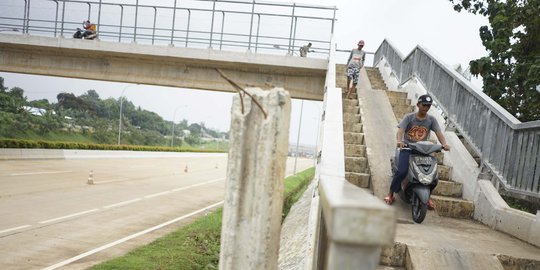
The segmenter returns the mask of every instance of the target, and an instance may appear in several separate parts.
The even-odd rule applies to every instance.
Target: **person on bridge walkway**
[[[307,57],[308,52],[313,52],[315,51],[311,50],[310,49],[312,45],[312,43],[307,43],[309,44],[302,46],[299,50],[301,58],[302,57]]]
[[[83,34],[82,35],[83,38],[88,39],[92,39],[96,37],[97,35],[97,29],[96,25],[90,22],[90,20],[87,20],[83,22],[83,26],[85,30]]]
[[[432,104],[432,97],[426,94],[420,96],[417,103],[418,111],[405,115],[403,119],[398,126],[398,130],[396,135],[397,147],[401,149],[405,146],[405,144],[421,141],[427,141],[430,132],[432,129],[435,133],[444,150],[449,151],[450,147],[447,143],[439,125],[435,117],[427,114]],[[409,162],[410,150],[401,150],[399,154],[398,167],[397,171],[393,177],[389,193],[383,200],[388,204],[392,204],[395,200],[394,193],[401,191],[401,183],[407,175]],[[434,206],[433,202],[430,198],[428,201],[428,209],[433,210]]]
[[[365,53],[362,49],[364,46],[364,40],[360,40],[357,44],[357,48],[351,50],[347,63],[347,70],[346,74],[347,78],[347,99],[351,93],[356,93],[358,81],[360,70],[364,65],[365,57]],[[352,86],[350,85],[352,80]]]

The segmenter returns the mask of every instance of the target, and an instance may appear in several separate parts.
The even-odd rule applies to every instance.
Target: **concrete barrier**
[[[43,159],[65,159],[64,150],[58,149],[30,149],[8,148],[0,148],[0,160],[20,160]]]
[[[479,180],[475,194],[474,202],[475,206],[474,218],[492,228],[506,233],[540,248],[540,211],[535,215],[511,208],[508,205],[501,197],[490,181],[486,180]]]
[[[226,156],[228,153],[205,153],[183,152],[163,152],[141,151],[124,151],[102,150],[74,150],[52,149],[30,149],[8,148],[0,148],[0,160],[41,160],[64,159],[68,160],[79,159],[112,159],[117,158],[121,159],[132,158],[145,158],[190,157],[205,157]]]

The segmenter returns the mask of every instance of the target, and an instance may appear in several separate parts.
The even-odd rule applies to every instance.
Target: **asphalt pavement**
[[[82,269],[97,263],[123,254],[136,247],[147,243],[190,222],[195,218],[221,205],[223,201],[227,160],[227,154],[187,155],[185,157],[110,159],[42,160],[0,161],[0,250],[0,269]],[[298,159],[297,172],[314,165],[312,159]],[[292,174],[295,159],[288,158],[286,175]]]

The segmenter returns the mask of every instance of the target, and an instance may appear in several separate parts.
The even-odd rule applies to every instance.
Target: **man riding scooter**
[[[83,20],[83,24],[84,32],[82,29],[78,28],[78,30],[74,35],[73,37],[76,38],[81,39],[89,39],[91,40],[97,37],[97,29],[96,25],[92,23],[88,20],[84,21]]]
[[[409,163],[410,150],[402,149],[407,144],[422,141],[427,141],[430,132],[432,129],[435,133],[444,150],[449,151],[450,147],[446,142],[445,138],[437,121],[434,116],[427,114],[433,102],[432,97],[426,94],[420,96],[417,103],[418,111],[405,115],[405,116],[398,126],[398,131],[396,135],[397,147],[403,150],[399,152],[398,168],[392,180],[389,193],[383,200],[390,205],[395,201],[394,193],[401,191],[401,183],[405,178],[407,176]],[[433,210],[434,208],[434,202],[429,198],[428,205],[428,209]]]

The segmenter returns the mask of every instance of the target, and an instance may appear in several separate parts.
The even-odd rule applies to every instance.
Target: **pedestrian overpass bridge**
[[[275,210],[281,197],[279,185],[266,185],[280,179],[283,140],[278,136],[258,136],[262,134],[285,134],[289,117],[282,95],[277,102],[261,102],[267,114],[259,120],[265,125],[258,126],[247,119],[250,113],[242,111],[231,133],[237,135],[229,156],[229,164],[239,170],[228,181],[238,181],[227,193],[233,203],[224,205],[234,217],[224,224],[223,230],[231,244],[222,248],[222,269],[309,269],[375,269],[380,266],[410,269],[540,269],[540,213],[531,214],[510,208],[500,197],[499,191],[535,199],[540,198],[540,121],[521,123],[483,93],[476,90],[464,78],[419,45],[405,56],[385,39],[374,54],[373,66],[362,70],[358,94],[351,99],[342,98],[343,66],[336,62],[335,41],[329,40],[327,54],[320,58],[302,58],[292,56],[296,22],[293,14],[287,55],[266,54],[250,49],[252,34],[246,52],[118,42],[74,40],[57,37],[56,25],[65,22],[55,19],[54,37],[31,36],[30,3],[25,2],[22,35],[0,34],[0,71],[234,92],[242,88],[255,94],[254,99],[267,99],[266,92],[280,92],[274,88],[284,88],[291,97],[323,101],[316,177],[307,192],[282,225],[272,221],[281,220],[281,212]],[[389,159],[394,150],[396,117],[410,109],[417,97],[426,92],[433,96],[436,104],[430,113],[436,114],[440,123],[446,123],[445,137],[453,149],[439,157],[444,178],[435,197],[437,206],[423,224],[411,224],[408,206],[398,203],[390,208],[379,199],[387,192],[391,173]],[[244,195],[241,183],[260,187],[257,194]],[[270,171],[254,171],[253,167],[241,164],[269,164]],[[247,215],[241,209],[258,209],[258,215]],[[264,154],[256,155],[249,149],[258,149]],[[236,100],[232,111],[241,110]],[[171,44],[177,40],[172,29]],[[239,239],[251,239],[249,246]],[[118,38],[122,40],[122,21]],[[215,33],[210,30],[210,44]],[[214,0],[212,20],[216,11]]]
[[[244,52],[223,51],[211,49],[181,48],[172,46],[161,46],[131,43],[133,44],[21,35],[0,35],[2,58],[2,71],[51,76],[133,83],[184,88],[234,92],[238,91],[222,77],[216,69],[220,70],[231,80],[237,82],[243,87],[256,87],[264,89],[279,87],[287,89],[294,98],[317,100],[322,100],[327,66],[327,60],[323,59],[282,56]]]

